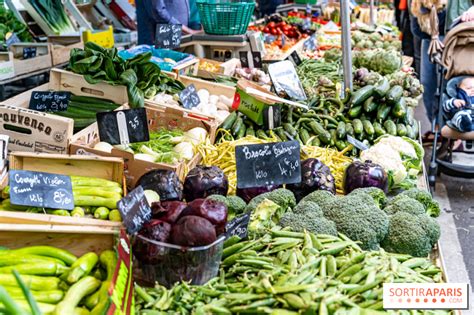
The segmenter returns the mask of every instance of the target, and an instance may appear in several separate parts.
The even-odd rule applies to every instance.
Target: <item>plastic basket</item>
[[[220,35],[235,35],[244,34],[246,31],[255,8],[255,0],[198,0],[197,3],[203,27],[206,33]]]
[[[295,3],[300,4],[308,4],[308,3],[312,5],[315,5],[317,2],[317,0],[295,0]]]

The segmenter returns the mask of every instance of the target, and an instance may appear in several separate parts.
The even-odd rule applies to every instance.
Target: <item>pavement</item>
[[[471,289],[470,300],[470,309],[461,313],[464,315],[470,315],[474,314],[474,297],[472,286],[474,281],[474,179],[469,179],[457,178],[441,174],[437,179],[434,195],[435,199],[439,201],[442,211],[442,213],[438,219],[441,226],[440,250],[448,281],[452,283],[468,283]],[[430,123],[426,118],[424,109],[422,104],[416,108],[415,117],[420,120],[423,133],[430,129]],[[456,163],[473,165],[474,159],[474,155],[458,154]],[[425,147],[425,162],[428,161],[431,155],[431,147]]]

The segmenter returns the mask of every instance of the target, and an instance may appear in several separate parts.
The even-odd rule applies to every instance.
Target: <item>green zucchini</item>
[[[395,85],[387,92],[386,99],[388,103],[393,104],[397,103],[399,101],[403,94],[403,89],[401,86],[397,85]]]
[[[377,105],[374,100],[374,96],[370,97],[364,102],[363,107],[364,111],[367,113],[369,113],[375,111],[377,109]]]
[[[362,106],[354,106],[349,110],[348,115],[351,118],[355,118],[359,116],[361,114],[362,110]]]
[[[373,125],[376,136],[378,137],[383,135],[387,133],[386,132],[383,128],[381,124],[378,122],[374,122]]]
[[[380,121],[384,121],[387,117],[390,112],[391,109],[390,106],[386,105],[383,105],[379,107],[377,111],[377,120]]]
[[[397,128],[395,123],[391,120],[386,120],[384,123],[384,127],[387,133],[391,135],[396,136],[397,134]]]
[[[232,125],[231,130],[231,132],[234,137],[234,138],[238,135],[240,130],[241,130],[244,125],[242,117],[238,116]]]
[[[369,98],[373,94],[374,90],[374,86],[372,85],[367,85],[352,93],[351,102],[352,107],[360,105],[362,105],[365,100]]]
[[[381,99],[384,98],[390,89],[390,84],[387,78],[385,77],[383,77],[374,88],[374,94],[377,98]]]
[[[250,127],[246,128],[246,131],[245,136],[255,136],[255,129],[254,131],[253,126],[248,126]]]
[[[237,117],[237,112],[235,111],[229,114],[229,115],[224,121],[221,125],[220,128],[227,130],[230,130],[235,121],[236,121]]]
[[[348,123],[345,124],[345,126],[346,134],[349,135],[353,136],[354,134],[354,130],[352,124],[348,122]]]
[[[296,136],[298,133],[296,129],[289,123],[282,123],[283,127],[288,134],[289,134],[293,137],[297,137]]]
[[[111,111],[121,106],[117,104],[103,105],[104,104],[88,103],[75,102],[72,101],[68,103],[68,110],[73,107],[83,109],[85,109],[98,112],[101,111]]]
[[[363,131],[363,125],[361,120],[359,119],[355,119],[352,121],[353,129],[355,134],[361,134]]]
[[[362,122],[364,130],[367,135],[373,135],[375,132],[374,128],[372,124],[369,120],[363,120]]]
[[[28,246],[30,247],[25,247],[17,249],[9,250],[8,253],[16,254],[21,255],[36,255],[49,257],[61,260],[67,265],[72,265],[77,259],[77,257],[68,251],[63,249],[58,248],[51,246]]]
[[[346,130],[345,126],[346,124],[342,121],[340,122],[339,122],[336,130],[338,138],[342,139],[345,138],[346,134]]]
[[[42,263],[22,264],[13,265],[13,266],[0,267],[0,274],[11,274],[15,269],[19,274],[26,275],[51,276],[57,276],[62,274],[69,269],[68,268],[60,264],[49,262]]]
[[[400,136],[406,136],[407,134],[407,130],[406,126],[400,123],[398,124],[397,125],[397,135]]]
[[[117,105],[117,104],[110,100],[95,97],[83,96],[71,95],[70,100],[72,102],[87,103],[100,104],[105,106],[110,105]]]
[[[316,121],[313,120],[308,124],[311,129],[315,134],[319,136],[320,141],[326,144],[329,144],[331,141],[331,135],[328,131],[323,128],[321,124],[320,124]]]
[[[245,124],[242,124],[242,125],[238,132],[236,136],[236,139],[239,139],[245,136],[247,128]]]
[[[21,279],[28,285],[31,290],[55,290],[59,288],[60,280],[58,277],[26,275],[21,275]],[[6,286],[17,287],[19,286],[17,281],[13,274],[0,274],[0,286]]]
[[[329,130],[329,132],[331,136],[330,144],[331,146],[335,146],[336,142],[338,141],[336,129],[333,129]]]
[[[49,290],[45,291],[41,290],[36,291],[30,290],[34,298],[38,302],[49,303],[54,304],[58,303],[62,300],[64,296],[64,292],[61,290]],[[16,300],[21,299],[19,300],[25,299],[23,292],[20,288],[14,287],[4,287],[10,296]]]
[[[401,97],[399,100],[393,107],[391,111],[392,116],[398,118],[403,118],[405,117],[407,113],[407,109],[406,105],[405,98]]]
[[[74,309],[84,297],[95,292],[101,284],[101,282],[93,277],[89,276],[86,276],[70,287],[65,296],[63,300],[57,305],[55,310],[53,314],[55,315],[74,314]]]
[[[310,138],[310,136],[308,132],[305,128],[300,128],[299,134],[300,136],[300,138],[303,144],[308,145],[308,142]]]

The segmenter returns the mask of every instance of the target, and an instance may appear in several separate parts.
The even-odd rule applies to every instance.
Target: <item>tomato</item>
[[[281,29],[276,29],[277,33],[277,35],[282,35],[283,33]]]
[[[268,26],[271,30],[271,28],[275,28],[276,24],[275,26],[275,22],[270,22],[267,24],[267,28]]]
[[[270,33],[270,31],[269,27],[265,27],[263,30],[264,33]]]
[[[310,36],[306,33],[303,33],[302,36],[304,38],[306,38]]]
[[[285,31],[289,31],[293,28],[290,27],[292,26],[286,25],[282,27],[282,30]]]
[[[284,21],[283,20],[280,24],[280,26],[285,26],[288,24]]]
[[[273,35],[278,35],[277,29],[273,28],[271,30],[270,28],[270,33]]]

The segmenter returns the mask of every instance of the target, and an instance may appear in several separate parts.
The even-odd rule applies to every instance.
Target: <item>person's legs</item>
[[[430,40],[423,39],[421,45],[421,59],[420,76],[420,80],[423,86],[424,86],[423,101],[426,111],[427,116],[430,122],[433,120],[433,115],[434,107],[437,106],[435,97],[437,86],[437,80],[436,65],[432,63],[429,58],[428,51]]]

